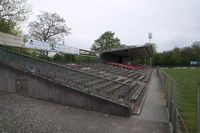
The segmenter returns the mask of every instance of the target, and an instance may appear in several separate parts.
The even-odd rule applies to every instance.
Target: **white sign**
[[[63,45],[65,44],[59,43],[51,43],[53,44],[49,43],[40,41],[33,39],[28,38],[26,43],[25,43],[24,47],[29,48],[37,49],[40,50],[44,50],[54,52],[59,52],[71,54],[79,54],[79,49],[77,48],[72,47],[68,46]]]
[[[79,49],[77,48],[72,47],[68,46],[65,46],[65,51],[64,49],[65,52],[63,53],[74,54],[79,54]]]
[[[0,45],[5,45],[19,47],[29,48],[33,49],[49,51],[55,52],[59,52],[71,54],[79,54],[79,49],[77,48],[72,47],[68,46],[63,45],[65,44],[59,43],[53,43],[53,44],[41,41],[36,40],[31,38],[25,38],[26,40],[25,44],[23,41],[23,37],[12,35],[0,32]]]
[[[51,44],[53,45],[51,50],[55,50],[56,52],[60,52],[64,53],[65,51],[65,45],[64,45],[60,43],[54,43],[56,44]]]
[[[33,39],[27,39],[27,41],[24,46],[24,47],[29,48],[31,48],[41,50],[47,50],[47,51],[51,49],[51,47],[49,43],[40,41]]]

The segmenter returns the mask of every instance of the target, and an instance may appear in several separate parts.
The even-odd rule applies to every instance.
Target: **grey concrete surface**
[[[164,96],[162,90],[161,91],[161,86],[158,75],[156,70],[154,70],[152,74],[152,77],[150,85],[146,99],[141,113],[139,116],[132,116],[132,118],[134,118],[144,120],[149,120],[158,122],[162,122],[166,123],[168,122],[166,109],[165,106]]]
[[[156,121],[128,118],[110,115],[74,108],[39,100],[25,97],[14,94],[6,94],[0,93],[0,133],[167,133],[168,128],[168,124],[164,122],[156,122]]]
[[[0,91],[22,94],[31,97],[49,101],[54,102],[65,105],[79,108],[91,110],[95,111],[109,114],[113,114],[128,117],[132,116],[131,115],[131,111],[130,107],[123,104],[121,104],[106,97],[82,91],[80,89],[62,84],[52,80],[45,76],[41,76],[33,73],[28,73],[14,68],[9,66],[10,65],[1,64],[0,62]]]
[[[132,116],[131,118],[127,118],[111,115],[104,114],[86,110],[69,107],[57,104],[36,99],[29,98],[15,94],[0,93],[0,133],[168,133],[168,126],[166,114],[164,107],[164,102],[162,94],[160,88],[159,84],[159,80],[154,70],[150,87],[144,107],[140,116]]]

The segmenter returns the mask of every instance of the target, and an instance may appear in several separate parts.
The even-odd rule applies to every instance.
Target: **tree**
[[[171,59],[172,61],[171,65],[175,65],[176,66],[180,65],[181,58],[180,49],[181,48],[176,47],[172,50]]]
[[[54,42],[60,40],[61,40],[64,35],[68,35],[70,32],[68,31],[72,30],[66,26],[65,21],[64,19],[60,17],[57,13],[41,12],[41,14],[39,15],[37,15],[37,21],[34,21],[29,24],[29,31],[30,35],[34,37],[36,39],[47,42]]]
[[[192,46],[192,47],[194,51],[195,56],[195,60],[200,60],[200,42],[199,41],[195,41]]]
[[[197,41],[193,43],[192,46],[188,47],[180,48],[176,47],[173,49],[169,51],[165,51],[161,53],[158,53],[153,56],[153,61],[154,65],[158,66],[190,66],[190,61],[198,61],[200,64],[200,42]]]
[[[64,62],[64,55],[60,54],[55,54],[53,57],[53,61],[58,62]]]
[[[31,8],[30,7],[27,3],[27,0],[1,0],[0,3],[0,19],[4,19],[10,21],[11,21],[18,24],[19,23],[23,21],[27,20],[28,17],[30,12],[31,12]]]
[[[121,45],[120,40],[119,38],[115,37],[115,33],[110,31],[108,31],[103,34],[96,40],[95,41],[92,45],[91,48],[92,51],[95,51],[100,53],[104,51],[110,50],[116,48],[120,48],[124,46],[125,45]]]
[[[15,24],[14,23],[10,21],[6,21],[5,19],[0,19],[0,32],[9,33],[7,34],[12,34],[13,32],[13,28],[14,30]]]
[[[19,24],[27,19],[31,10],[30,6],[27,4],[27,0],[1,0],[0,3],[0,32],[3,32],[11,34],[15,34],[15,35],[20,33],[19,27],[18,26]]]

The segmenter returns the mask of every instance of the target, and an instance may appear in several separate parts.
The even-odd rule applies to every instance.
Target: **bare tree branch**
[[[26,20],[28,18],[29,14],[31,11],[31,7],[27,4],[27,0],[1,0],[0,3],[0,19],[3,19],[15,22],[15,23],[19,23]]]
[[[34,21],[29,24],[29,31],[30,35],[36,38],[37,39],[44,41],[54,41],[58,40],[61,36],[69,34],[71,29],[66,26],[65,22],[66,21],[57,14],[56,13],[42,12],[41,14],[37,16],[37,21]]]

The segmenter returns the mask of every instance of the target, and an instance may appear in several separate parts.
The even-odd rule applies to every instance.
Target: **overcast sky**
[[[156,43],[158,51],[163,51],[171,49],[176,46],[181,47],[191,45],[195,41],[200,41],[200,0],[28,0],[31,5],[33,9],[33,13],[30,18],[29,22],[30,21],[34,20],[36,15],[41,11],[55,12],[65,19],[68,27],[72,28],[72,34],[66,37],[66,45],[86,49],[90,49],[91,45],[100,35],[106,31],[111,31],[115,32],[117,37],[119,37],[122,43],[128,45],[142,45],[148,41],[148,32],[153,32],[153,42]]]

